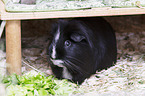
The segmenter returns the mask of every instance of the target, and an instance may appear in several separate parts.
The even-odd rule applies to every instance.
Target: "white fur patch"
[[[58,34],[56,34],[54,43],[52,47],[52,54],[51,55],[54,60],[56,57],[56,44],[60,37],[60,32],[59,27],[57,33]]]
[[[61,60],[52,60],[52,59],[50,60],[54,63],[53,64],[59,67],[64,67],[63,64],[64,62]]]
[[[53,45],[52,50],[52,54],[51,55],[54,60],[56,57],[56,47],[57,46]]]
[[[60,36],[60,31],[58,27],[57,33],[55,38],[55,42],[57,42],[58,41]]]
[[[72,76],[68,71],[66,67],[63,67],[63,76],[62,74],[63,78],[64,78],[72,80]]]
[[[62,67],[63,68],[62,77],[68,79],[72,80],[72,75],[68,72],[67,68],[62,64],[65,63],[61,60],[52,60],[52,59],[50,60],[54,63],[53,64],[59,67]]]

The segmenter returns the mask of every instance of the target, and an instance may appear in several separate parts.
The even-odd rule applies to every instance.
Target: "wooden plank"
[[[0,20],[1,20],[2,8],[5,6],[2,6],[2,1],[0,0]]]
[[[15,73],[20,75],[21,73],[21,24],[20,22],[22,21],[18,20],[10,20],[12,21],[7,21],[6,24],[6,56],[7,68],[8,74],[10,74]]]
[[[68,11],[62,11],[46,12],[37,12],[21,13],[14,13],[6,12],[4,8],[4,5],[1,0],[0,2],[1,10],[1,20],[17,20],[32,19],[39,19],[54,18],[63,18],[78,17],[86,17],[101,16],[109,16],[124,15],[130,15],[141,14],[145,14],[145,10],[144,6],[143,8],[109,8],[111,7],[103,8],[96,8],[84,10]]]

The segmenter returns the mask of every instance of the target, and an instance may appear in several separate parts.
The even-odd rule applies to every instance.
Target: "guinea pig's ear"
[[[75,33],[73,33],[73,35],[72,33],[70,37],[73,41],[78,42],[82,42],[80,41],[85,40],[85,37],[79,34]]]

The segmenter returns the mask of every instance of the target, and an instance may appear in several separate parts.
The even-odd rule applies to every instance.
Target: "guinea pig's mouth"
[[[66,67],[63,65],[64,61],[60,60],[56,60],[50,59],[53,63],[55,65],[59,67]]]

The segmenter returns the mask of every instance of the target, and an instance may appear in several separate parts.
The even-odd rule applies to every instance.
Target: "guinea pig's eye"
[[[66,39],[65,44],[66,46],[70,46],[71,45],[71,41],[67,40]]]

